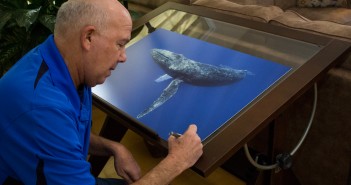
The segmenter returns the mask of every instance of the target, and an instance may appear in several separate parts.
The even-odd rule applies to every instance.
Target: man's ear
[[[87,26],[83,28],[81,32],[81,40],[80,38],[82,48],[85,50],[89,50],[91,48],[92,40],[95,38],[92,38],[96,35],[94,35],[96,31],[96,30],[95,26]]]

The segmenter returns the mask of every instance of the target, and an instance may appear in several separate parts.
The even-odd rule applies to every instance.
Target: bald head
[[[54,41],[63,59],[67,66],[73,81],[77,88],[83,84],[92,86],[103,83],[110,74],[112,70],[116,68],[117,63],[126,61],[125,46],[129,41],[132,28],[132,21],[129,12],[116,0],[69,0],[60,7],[57,15],[54,33]]]
[[[130,16],[127,9],[116,0],[69,0],[62,5],[59,10],[56,19],[55,29],[54,31],[55,37],[59,37],[63,38],[73,33],[77,33],[85,26],[95,26],[98,30],[102,31],[106,29],[111,19],[121,19],[127,21],[131,21]]]

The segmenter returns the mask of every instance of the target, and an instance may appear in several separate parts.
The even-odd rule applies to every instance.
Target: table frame
[[[320,79],[334,66],[345,57],[346,53],[350,51],[351,43],[331,38],[299,31],[287,28],[231,16],[212,11],[208,8],[191,6],[169,2],[140,18],[133,23],[133,31],[145,24],[152,18],[169,9],[173,9],[182,11],[250,28],[322,46],[324,47],[307,62],[297,69],[278,85],[257,102],[244,110],[245,112],[233,118],[204,142],[203,155],[192,169],[201,175],[206,177],[219,167],[239,150],[243,145],[249,141],[263,129],[272,123],[276,123],[276,118],[290,105],[316,82]],[[119,110],[97,96],[93,94],[93,104],[107,114],[107,119],[106,119],[100,135],[119,142],[128,129],[132,130],[147,140],[155,143],[163,148],[167,148],[167,142],[157,137],[156,134],[135,122],[128,115],[122,114]],[[93,174],[98,175],[105,164],[108,158],[92,156],[90,159],[93,167]],[[269,147],[274,149],[274,146]],[[274,138],[270,140],[274,141]]]

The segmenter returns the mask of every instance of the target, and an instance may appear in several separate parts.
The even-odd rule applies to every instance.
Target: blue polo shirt
[[[91,109],[92,103],[91,96],[91,88],[86,86],[82,87],[77,90],[72,80],[67,67],[54,42],[52,34],[47,40],[40,45],[29,52],[8,71],[0,80],[0,184],[14,179],[27,185],[42,184],[63,184],[78,185],[95,184],[95,180],[90,171],[90,164],[86,161],[88,153],[89,141],[91,125]]]

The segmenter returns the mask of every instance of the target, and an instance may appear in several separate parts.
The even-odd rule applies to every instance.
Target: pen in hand
[[[176,138],[178,138],[182,135],[178,133],[172,131],[172,132],[169,133],[169,135],[171,135],[175,137]]]

